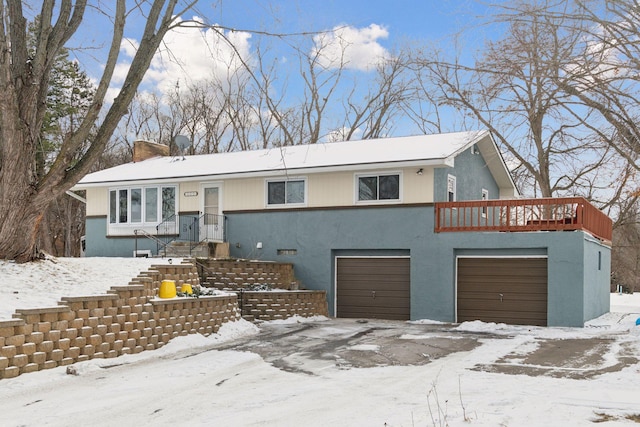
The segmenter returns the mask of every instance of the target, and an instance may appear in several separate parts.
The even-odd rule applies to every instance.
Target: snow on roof
[[[488,130],[451,133],[329,143],[323,143],[257,150],[203,155],[168,157],[159,157],[135,163],[129,163],[100,171],[87,175],[74,188],[84,188],[106,183],[212,177],[224,177],[240,174],[251,176],[314,169],[331,170],[352,169],[360,165],[384,167],[400,166],[404,163],[444,164],[460,152],[488,135]]]

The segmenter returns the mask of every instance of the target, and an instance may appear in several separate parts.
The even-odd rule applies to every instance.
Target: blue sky
[[[258,27],[272,25],[275,19],[280,20],[283,29],[296,31],[325,30],[337,25],[346,24],[356,27],[366,27],[373,23],[387,27],[395,38],[409,37],[416,38],[439,38],[444,34],[454,32],[476,12],[481,12],[484,7],[472,1],[466,0],[453,1],[449,0],[436,1],[430,0],[326,0],[320,1],[302,0],[280,1],[250,0],[222,0],[221,2],[201,1],[196,9],[206,14],[215,22],[240,28]]]
[[[268,58],[278,62],[278,79],[287,81],[286,93],[292,103],[301,93],[298,59],[292,45],[299,47],[306,53],[312,52],[322,38],[326,66],[332,67],[331,57],[338,57],[341,52],[340,41],[347,40],[348,48],[344,51],[350,80],[359,82],[361,88],[367,88],[367,81],[375,75],[370,71],[380,58],[393,55],[401,48],[432,45],[446,46],[453,34],[465,29],[465,46],[477,46],[484,41],[485,28],[478,24],[490,7],[473,0],[421,0],[325,0],[321,1],[301,0],[282,1],[268,0],[200,0],[195,7],[183,15],[183,19],[198,19],[207,24],[219,24],[239,31],[225,33],[233,42],[236,48],[248,62],[255,60],[256,48],[268,48]],[[139,90],[163,95],[174,89],[179,81],[181,89],[185,83],[197,83],[215,76],[225,76],[229,69],[241,68],[232,49],[213,32],[205,29],[183,28],[171,32],[165,39],[165,53],[156,56]],[[108,21],[110,2],[100,1],[101,11],[89,9],[85,22],[72,43],[78,50],[74,52],[82,65],[96,81],[100,74],[112,32]],[[133,13],[124,33],[129,39],[122,46],[120,61],[106,102],[117,95],[145,22],[138,14]],[[263,36],[250,30],[282,34],[291,34],[304,32],[323,33],[315,36],[277,38]],[[412,133],[409,129],[402,129],[401,134]]]
[[[241,30],[254,30],[278,33],[290,33],[314,31],[328,31],[341,25],[352,29],[352,35],[375,26],[378,30],[367,34],[368,47],[376,45],[389,50],[409,44],[442,42],[449,36],[474,24],[478,17],[486,13],[487,7],[474,0],[443,0],[439,1],[401,0],[325,0],[321,1],[301,0],[282,1],[258,0],[200,0],[193,9],[185,14],[186,20],[196,16],[208,24],[217,24]],[[111,32],[104,16],[109,14],[108,10],[103,14],[90,9],[85,22],[74,42],[80,49],[78,57],[88,70],[97,75],[100,70],[101,48],[108,45]],[[144,22],[134,14],[126,27],[126,35],[134,39],[139,37]],[[192,37],[185,37],[183,46],[176,36],[176,52],[183,53],[196,50]],[[250,53],[258,42],[258,36],[254,34],[239,42],[239,49]],[[466,33],[475,41],[482,40],[482,28],[476,28]],[[275,51],[279,49],[278,44],[285,44],[272,38],[269,42]],[[113,6],[108,2],[99,2],[103,10]],[[196,60],[203,55],[194,53]],[[126,54],[122,60],[126,64]]]

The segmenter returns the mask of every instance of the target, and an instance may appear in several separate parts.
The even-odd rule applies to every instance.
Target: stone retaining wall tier
[[[328,316],[328,305],[325,291],[243,291],[240,292],[242,317],[248,320],[259,320],[264,321],[285,319],[297,315],[303,317],[312,317],[317,315]]]
[[[279,263],[264,261],[235,260],[205,259],[199,258],[197,260],[199,265],[198,270],[203,286],[211,287],[222,290],[239,290],[255,284],[269,284],[279,289],[290,290],[297,290],[300,286],[295,277],[293,264],[289,263]]]

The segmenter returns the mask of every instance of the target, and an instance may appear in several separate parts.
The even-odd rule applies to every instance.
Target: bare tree
[[[575,28],[565,26],[562,17],[539,13],[537,7],[528,3],[518,3],[512,8],[518,11],[510,21],[505,19],[507,26],[506,35],[500,40],[488,43],[480,58],[472,65],[463,65],[460,59],[446,61],[439,52],[420,52],[415,61],[417,78],[422,89],[437,93],[435,99],[438,105],[444,105],[467,117],[467,126],[481,126],[490,130],[502,148],[506,150],[508,160],[533,179],[533,186],[525,189],[527,193],[549,197],[560,194],[592,194],[596,188],[619,184],[618,177],[605,180],[601,168],[616,160],[616,155],[593,129],[597,118],[589,105],[576,104],[574,97],[557,84],[557,76],[565,72],[566,64],[573,60],[577,45],[581,42],[583,34]]]
[[[358,99],[358,86],[354,84],[348,96],[344,97],[343,104],[345,110],[342,140],[352,140],[357,136],[361,139],[369,139],[385,137],[393,132],[393,119],[400,114],[405,106],[411,104],[411,96],[412,92],[410,79],[406,75],[407,62],[404,54],[399,54],[378,64],[375,68],[375,78],[362,99]]]
[[[107,110],[102,121],[98,123],[118,57],[128,13],[125,0],[117,0],[113,19],[113,35],[104,68],[93,100],[78,128],[66,135],[54,162],[44,176],[38,176],[36,169],[36,154],[46,107],[46,100],[52,68],[58,53],[81,27],[87,6],[86,0],[65,0],[60,2],[44,1],[39,13],[40,21],[36,31],[35,49],[31,54],[27,42],[27,21],[23,12],[23,3],[18,0],[3,0],[0,4],[0,43],[2,50],[0,57],[0,257],[23,262],[40,257],[36,245],[36,238],[46,207],[84,176],[100,156],[129,105],[163,37],[184,11],[176,11],[177,0],[158,0],[151,2],[137,2],[136,7],[144,9],[146,24],[140,42],[119,94]],[[92,129],[97,126],[97,130],[87,145]]]
[[[579,29],[583,37],[574,57],[555,78],[560,88],[597,113],[609,125],[606,127],[593,127],[593,131],[608,143],[636,169],[640,169],[638,158],[640,152],[640,47],[638,43],[640,20],[640,6],[636,0],[607,0],[603,1],[573,0],[574,7],[568,12],[547,7],[544,12],[547,16],[562,17],[564,25],[572,29]]]

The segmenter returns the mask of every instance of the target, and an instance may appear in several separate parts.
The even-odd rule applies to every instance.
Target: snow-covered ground
[[[119,425],[124,426],[404,426],[585,426],[598,421],[602,425],[633,425],[640,422],[640,363],[634,362],[625,367],[587,379],[573,379],[496,373],[471,369],[477,365],[494,362],[502,356],[536,345],[536,339],[562,340],[579,337],[600,338],[610,343],[611,364],[622,349],[631,359],[640,357],[640,335],[634,321],[640,316],[640,294],[626,295],[611,294],[612,312],[591,322],[583,328],[533,328],[470,322],[459,325],[458,330],[501,334],[504,338],[488,338],[472,351],[461,351],[419,366],[383,366],[371,368],[344,368],[330,362],[315,367],[313,375],[285,371],[274,367],[252,352],[216,349],[220,343],[259,333],[258,327],[244,321],[224,325],[218,334],[207,337],[196,335],[177,338],[161,349],[112,359],[94,360],[74,365],[78,375],[67,375],[65,366],[0,381],[0,425],[19,426]],[[61,296],[101,294],[113,285],[122,285],[153,263],[166,262],[161,260],[97,258],[73,259],[59,258],[22,266],[0,260],[0,319],[8,319],[16,308],[31,308],[56,305]],[[356,351],[374,351],[361,345]]]

